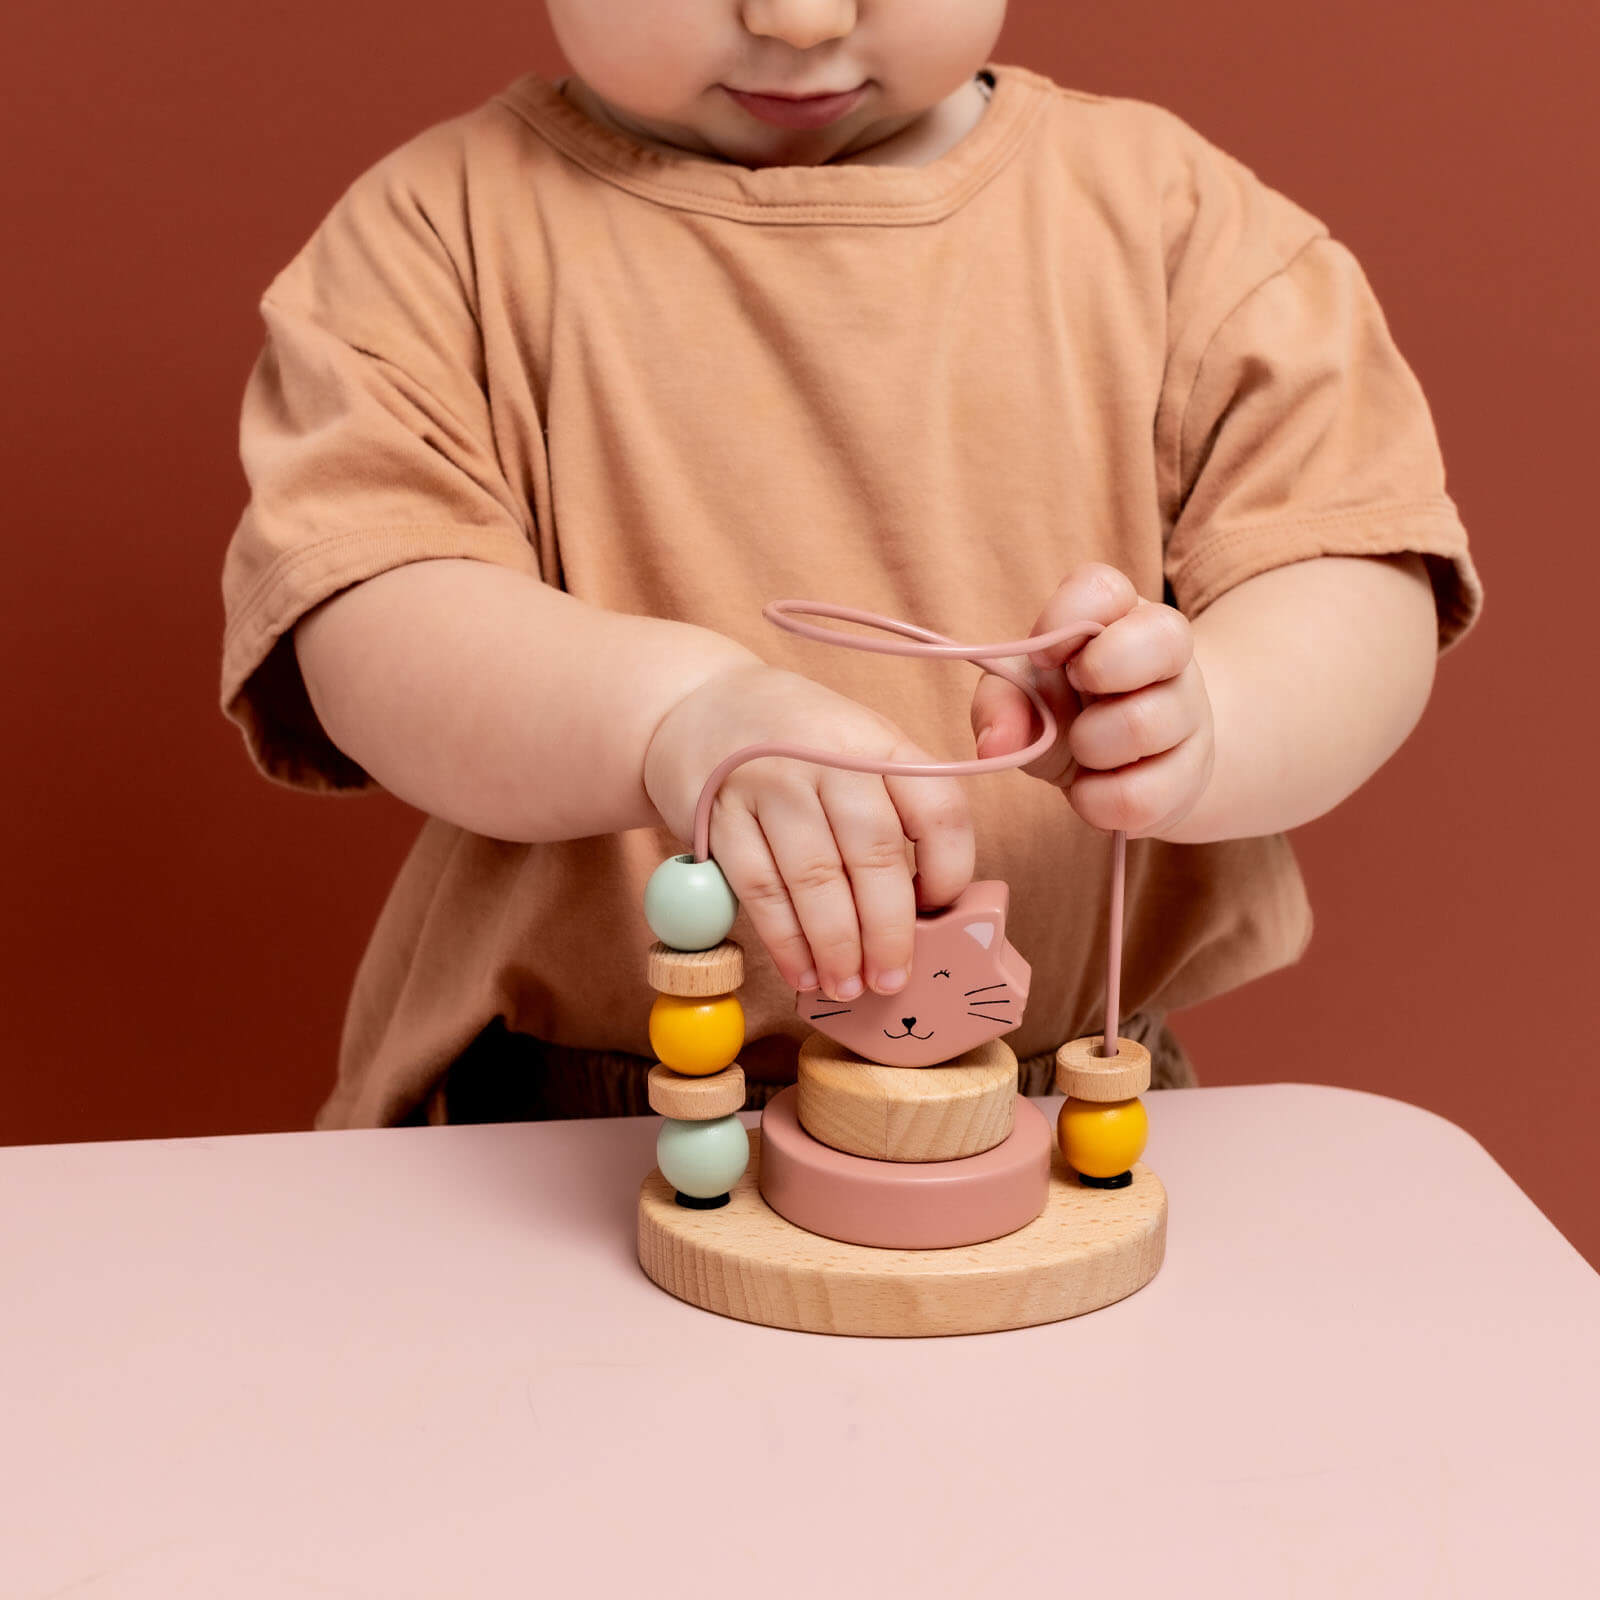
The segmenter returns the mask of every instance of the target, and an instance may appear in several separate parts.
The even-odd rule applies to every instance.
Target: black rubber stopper
[[[1133,1174],[1130,1170],[1109,1178],[1094,1177],[1077,1173],[1080,1183],[1085,1186],[1102,1189],[1118,1189],[1130,1186],[1133,1180]]]
[[[690,1209],[703,1210],[719,1209],[729,1203],[732,1194],[726,1193],[718,1197],[704,1198],[688,1196],[675,1190],[675,1200],[679,1206]]]

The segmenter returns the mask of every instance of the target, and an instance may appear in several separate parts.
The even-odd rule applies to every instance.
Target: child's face
[[[914,140],[920,123],[967,87],[990,53],[1005,15],[1004,0],[622,0],[547,0],[552,26],[578,81],[574,98],[587,109],[648,140],[750,166],[812,165],[855,155],[905,133]],[[781,98],[847,94],[847,98],[804,106],[741,98],[741,93]]]

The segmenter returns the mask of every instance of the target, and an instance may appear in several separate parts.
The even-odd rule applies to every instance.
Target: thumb
[[[979,758],[984,758],[1013,753],[1022,749],[1036,737],[1034,709],[1021,689],[997,675],[984,672],[975,688],[971,706],[971,722]]]

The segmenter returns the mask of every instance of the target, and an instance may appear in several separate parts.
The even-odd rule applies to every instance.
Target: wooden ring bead
[[[658,992],[686,998],[707,998],[738,990],[744,983],[744,965],[741,947],[733,941],[725,940],[708,949],[699,951],[678,950],[658,941],[651,946],[648,959],[648,982]]]
[[[1079,1100],[1106,1103],[1134,1098],[1148,1091],[1151,1079],[1151,1059],[1147,1049],[1135,1041],[1118,1037],[1118,1055],[1109,1057],[1097,1054],[1103,1043],[1103,1035],[1095,1035],[1074,1040],[1062,1045],[1056,1053],[1055,1084],[1057,1091]]]
[[[647,1084],[649,1105],[655,1113],[674,1120],[695,1122],[717,1120],[742,1110],[746,1097],[746,1083],[742,1067],[737,1064],[711,1076],[685,1077],[658,1063],[649,1070]]]
[[[815,1033],[803,1040],[799,1053],[797,1110],[800,1122],[814,1139],[848,1155],[893,1162],[949,1161],[977,1155],[1002,1143],[1011,1134],[1019,1076],[1015,1055],[1002,1040],[990,1040],[944,1064],[927,1068],[893,1067],[865,1061],[831,1038]]]

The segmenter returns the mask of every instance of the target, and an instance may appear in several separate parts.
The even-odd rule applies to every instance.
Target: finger
[[[1173,608],[1141,600],[1139,607],[1087,643],[1068,668],[1067,679],[1076,689],[1097,695],[1125,693],[1178,676],[1193,658],[1193,639],[1189,621]]]
[[[1197,709],[1181,677],[1134,692],[1095,700],[1076,717],[1066,738],[1072,757],[1083,767],[1103,771],[1129,765],[1174,748],[1195,732],[1199,724]]]
[[[1131,580],[1117,569],[1102,563],[1089,563],[1078,569],[1062,582],[1046,604],[1034,626],[1029,630],[1030,636],[1044,633],[1075,623],[1089,621],[1108,626],[1132,611],[1139,599]],[[1029,658],[1033,665],[1042,670],[1058,667],[1079,649],[1082,639],[1070,639],[1032,652]]]
[[[987,757],[1013,753],[1026,747],[1036,735],[1036,712],[1022,689],[996,674],[987,671],[982,673],[974,691],[970,711],[971,723],[978,757]]]
[[[798,990],[815,989],[818,985],[815,962],[782,873],[756,816],[746,807],[720,794],[714,802],[711,821],[713,853],[738,901],[785,981]]]
[[[1205,754],[1202,740],[1195,738],[1161,754],[1108,772],[1081,769],[1067,791],[1071,805],[1086,822],[1107,832],[1119,830],[1134,838],[1157,832],[1164,824],[1191,809],[1204,783]]]
[[[800,992],[816,989],[818,982],[811,951],[791,901],[787,887],[758,822],[747,808],[720,793],[713,804],[710,826],[711,851],[736,898],[785,983]]]
[[[814,777],[799,780],[769,784],[758,793],[754,811],[807,941],[821,990],[831,998],[853,1000],[862,992],[860,933],[852,887]]]
[[[974,695],[974,727],[981,736],[983,725],[977,721],[1000,697],[1000,688],[1015,699],[1007,701],[1000,721],[987,724],[993,731],[976,744],[980,758],[1014,754],[1030,746],[1040,737],[1043,726],[1036,708],[1020,687],[987,674]],[[1069,775],[1074,761],[1067,744],[1067,732],[1083,704],[1058,668],[1041,672],[1024,659],[1018,667],[1050,710],[1056,725],[1056,737],[1044,751],[1022,766],[1022,771],[1058,786]],[[999,684],[999,689],[984,690],[988,683]]]
[[[861,974],[868,987],[880,993],[894,993],[905,987],[911,964],[916,907],[907,839],[881,776],[832,770],[824,772],[818,790],[850,882],[860,936]]]
[[[901,831],[913,843],[916,868],[913,884],[919,909],[932,910],[952,904],[972,881],[975,868],[975,837],[965,788],[960,780],[939,778],[886,778],[883,784],[898,813]],[[923,761],[931,758],[914,746],[906,745],[895,750],[893,760]]]
[[[1056,724],[1056,736],[1052,744],[1020,770],[1057,786],[1069,777],[1074,764],[1069,742],[1070,729],[1082,709],[1082,702],[1059,669],[1040,672],[1030,666],[1028,670],[1033,676],[1034,687],[1051,712]],[[1035,711],[1029,737],[1036,740],[1043,728]]]

